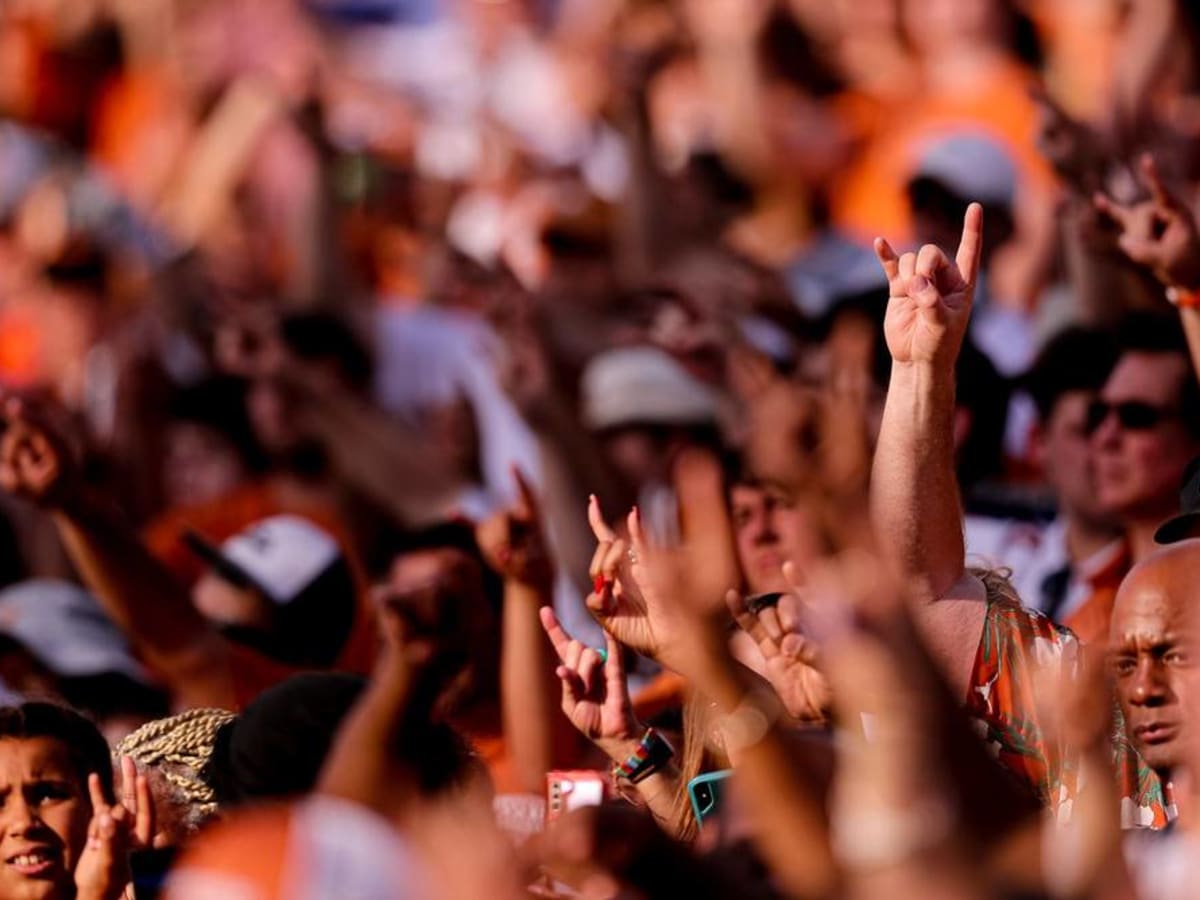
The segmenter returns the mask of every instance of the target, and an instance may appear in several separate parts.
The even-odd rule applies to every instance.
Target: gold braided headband
[[[180,791],[184,800],[202,815],[211,815],[217,811],[217,799],[210,786],[201,779],[200,774],[212,754],[218,729],[235,718],[235,714],[223,709],[203,708],[190,710],[178,715],[149,722],[125,737],[115,748],[114,757],[130,756],[140,767],[156,767],[163,777]]]

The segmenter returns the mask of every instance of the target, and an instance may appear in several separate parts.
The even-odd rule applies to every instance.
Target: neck
[[[1129,543],[1132,563],[1136,564],[1142,561],[1159,548],[1154,539],[1154,534],[1165,517],[1158,517],[1129,523],[1125,533]]]
[[[1097,553],[1119,536],[1120,532],[1107,523],[1101,523],[1068,512],[1064,516],[1066,524],[1066,545],[1071,564],[1077,565],[1087,560]]]

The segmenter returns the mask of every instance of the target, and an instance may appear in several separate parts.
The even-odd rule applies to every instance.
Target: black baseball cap
[[[1180,514],[1164,523],[1155,533],[1155,541],[1160,544],[1169,544],[1190,538],[1200,536],[1200,456],[1190,462],[1185,470],[1180,493]]]

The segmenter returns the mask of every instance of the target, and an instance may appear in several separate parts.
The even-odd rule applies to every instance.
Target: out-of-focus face
[[[296,431],[288,421],[286,401],[279,386],[267,379],[258,379],[251,386],[247,396],[247,411],[257,438],[262,447],[272,454],[284,453],[296,446],[298,439]]]
[[[947,47],[959,47],[985,40],[998,28],[1000,16],[996,0],[902,0],[902,21],[908,38],[922,55],[944,52]]]
[[[1045,479],[1055,493],[1060,507],[1064,512],[1094,522],[1104,520],[1104,509],[1097,497],[1095,456],[1094,447],[1087,429],[1088,410],[1096,396],[1093,392],[1080,390],[1066,392],[1056,402],[1048,417],[1040,425],[1035,442],[1035,451],[1040,460]]]
[[[468,659],[479,659],[496,643],[494,627],[495,620],[485,594],[480,564],[461,550],[446,548],[415,551],[397,556],[393,562],[387,580],[377,588],[377,599],[398,609],[414,634],[433,641],[438,652],[464,655]]]
[[[24,739],[0,738],[0,897],[13,900],[64,900],[74,896],[73,872],[85,844],[92,809],[85,787],[72,763],[66,745],[58,739],[40,737]]]
[[[781,490],[771,487],[755,487],[736,484],[730,493],[731,511],[739,560],[748,589],[753,594],[788,590],[788,585],[781,571],[784,562],[790,561],[800,567],[819,554],[807,509]]]
[[[1133,569],[1122,584],[1114,608],[1110,633],[1111,654],[1117,692],[1126,722],[1127,732],[1148,764],[1158,772],[1168,773],[1183,763],[1186,742],[1192,739],[1195,726],[1192,721],[1198,690],[1196,661],[1197,628],[1189,609],[1200,574],[1200,541],[1190,540],[1161,550]]]
[[[206,572],[192,589],[193,604],[206,618],[215,623],[265,631],[271,628],[272,611],[268,601],[258,592],[252,589],[240,588],[212,572]]]
[[[197,423],[180,422],[170,426],[165,435],[165,457],[163,469],[164,494],[170,506],[195,505],[215,500],[229,493],[247,478],[247,472],[235,447],[218,433]]]
[[[1112,408],[1135,403],[1140,417],[1147,415],[1156,420],[1150,426],[1122,424],[1118,410],[1114,409],[1096,426],[1092,438],[1095,451],[1097,494],[1101,507],[1124,520],[1166,518],[1176,512],[1179,485],[1186,465],[1200,451],[1200,443],[1183,425],[1179,403],[1184,378],[1193,377],[1187,360],[1181,354],[1130,352],[1121,357],[1101,393],[1101,400]]]
[[[608,461],[630,485],[640,486],[662,478],[664,467],[663,460],[665,455],[659,443],[649,431],[634,427],[615,429],[605,433],[600,438],[602,451]]]

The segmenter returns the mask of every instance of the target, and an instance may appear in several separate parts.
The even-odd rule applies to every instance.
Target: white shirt
[[[1047,599],[1043,593],[1043,583],[1053,574],[1069,568],[1070,574],[1064,600],[1055,612],[1056,620],[1063,621],[1080,608],[1092,593],[1090,579],[1106,568],[1123,549],[1123,542],[1118,538],[1080,563],[1072,565],[1067,545],[1065,521],[1060,517],[1043,526],[1032,523],[967,515],[965,525],[968,564],[980,564],[993,568],[1006,568],[1012,571],[1011,580],[1025,606],[1046,613]]]

